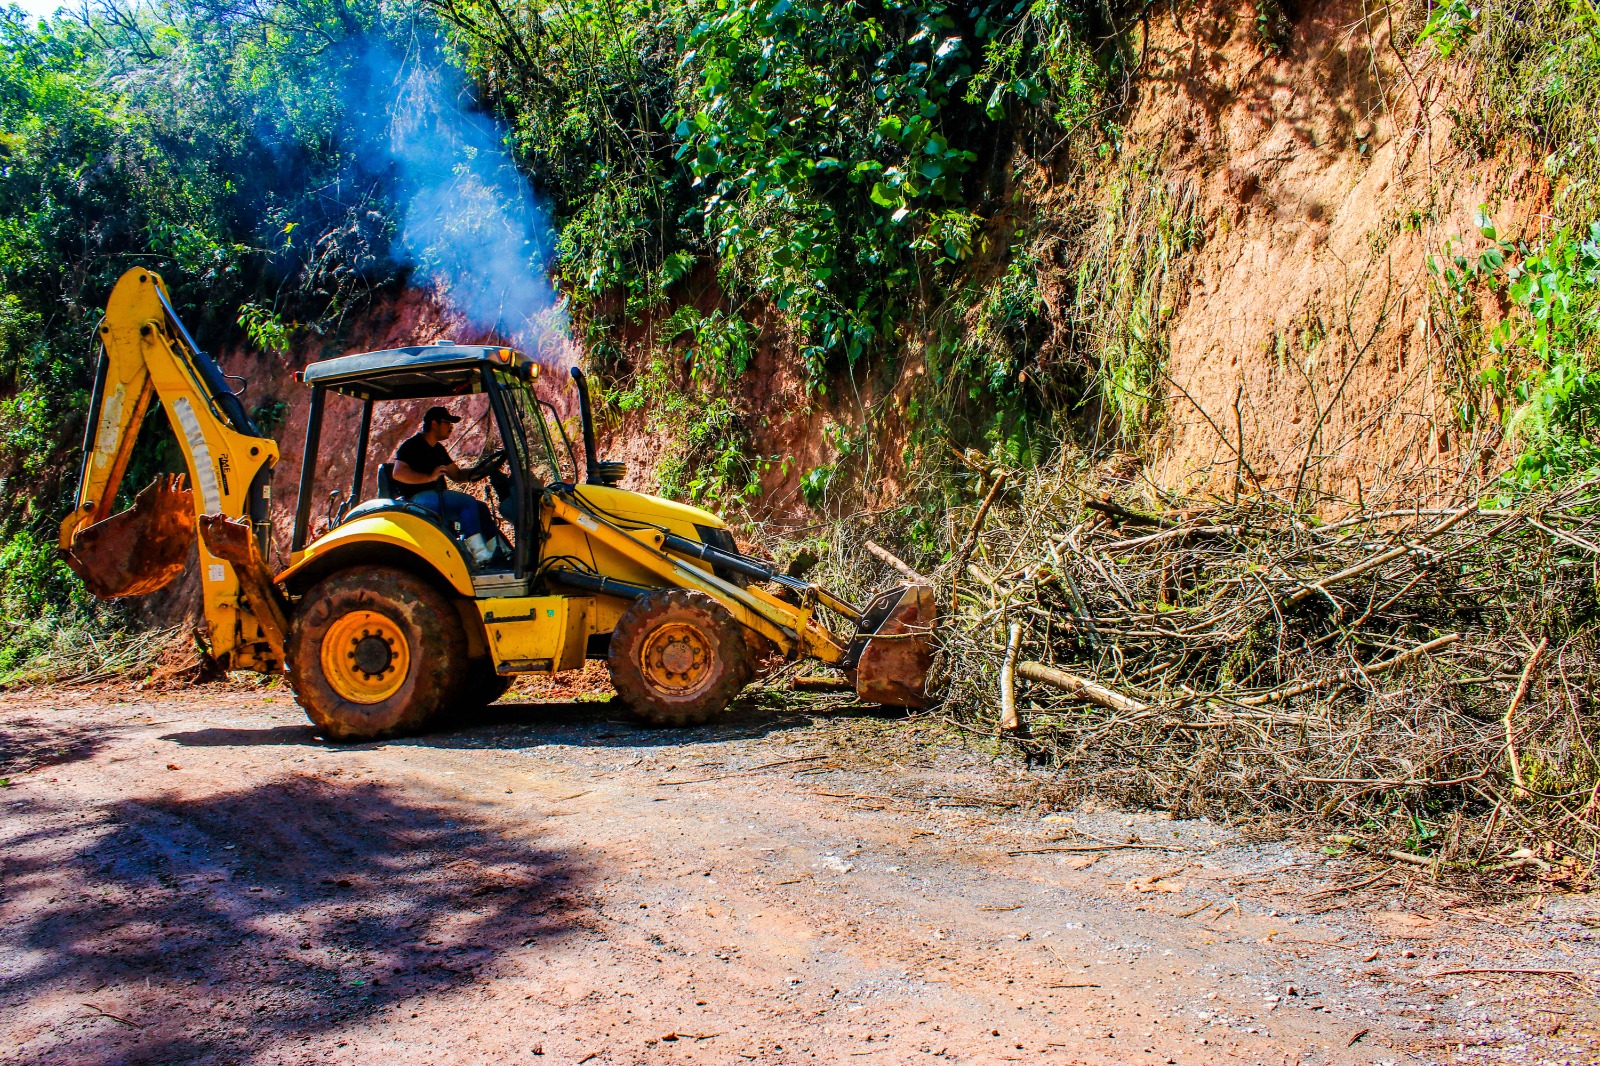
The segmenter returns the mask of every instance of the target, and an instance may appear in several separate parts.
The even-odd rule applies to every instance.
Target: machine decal
[[[209,446],[192,405],[187,397],[178,396],[171,405],[190,450],[197,483],[206,513],[218,513],[222,511],[222,500]]]
[[[101,472],[112,463],[119,449],[122,412],[126,399],[126,386],[118,382],[114,391],[104,398],[98,426],[96,431],[97,441],[93,454],[93,461],[96,469]]]

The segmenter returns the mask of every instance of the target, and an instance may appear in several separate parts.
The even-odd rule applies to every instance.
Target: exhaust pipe
[[[588,484],[600,485],[605,483],[600,476],[591,406],[585,373],[575,365],[570,372],[578,393],[580,418],[584,447],[586,467],[584,481]]]

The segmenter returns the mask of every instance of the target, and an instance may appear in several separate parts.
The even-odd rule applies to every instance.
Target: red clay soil
[[[321,1063],[1035,1062],[1112,1064],[1597,1062],[1594,906],[1570,898],[1485,909],[1429,890],[1423,877],[1380,891],[1355,887],[1365,873],[1296,846],[1244,842],[1218,825],[1109,811],[1043,812],[1016,805],[1037,777],[930,738],[915,722],[874,719],[822,701],[800,706],[757,697],[717,726],[677,732],[640,728],[608,704],[512,704],[475,722],[408,741],[340,747],[321,742],[281,687],[199,689],[142,700],[113,692],[33,691],[0,700],[0,958],[0,1064]]]
[[[1552,191],[1536,160],[1511,141],[1485,159],[1461,148],[1453,131],[1459,114],[1473,115],[1481,103],[1463,96],[1471,75],[1459,62],[1439,59],[1430,47],[1408,48],[1403,11],[1344,0],[1293,6],[1294,30],[1280,55],[1264,54],[1256,26],[1257,5],[1239,0],[1213,0],[1150,19],[1137,104],[1128,123],[1123,158],[1153,168],[1150,179],[1194,195],[1206,237],[1187,262],[1191,280],[1169,318],[1165,430],[1152,456],[1156,481],[1177,489],[1227,491],[1236,472],[1241,436],[1246,464],[1267,484],[1289,484],[1307,464],[1306,484],[1355,499],[1421,468],[1461,462],[1464,445],[1452,399],[1475,368],[1452,367],[1433,318],[1441,315],[1425,263],[1454,240],[1470,254],[1481,245],[1473,219],[1480,206],[1496,220],[1501,235],[1538,231]],[[1449,488],[1431,480],[1405,485],[1408,494]]]

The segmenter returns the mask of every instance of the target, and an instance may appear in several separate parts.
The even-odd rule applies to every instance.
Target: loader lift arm
[[[282,670],[287,626],[284,604],[264,564],[270,521],[270,475],[278,456],[277,443],[261,435],[216,363],[198,347],[176,315],[160,276],[137,267],[124,274],[113,289],[97,336],[101,343],[88,419],[75,509],[60,524],[60,546],[69,565],[97,595],[106,598],[146,594],[167,585],[183,570],[191,543],[198,547],[209,655],[226,669]],[[160,478],[139,493],[132,508],[112,514],[137,434],[153,396],[163,403],[185,459],[190,489],[178,478]]]

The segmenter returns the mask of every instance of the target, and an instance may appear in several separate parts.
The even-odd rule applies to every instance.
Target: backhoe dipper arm
[[[137,595],[162,587],[180,571],[200,515],[248,520],[256,555],[265,553],[269,519],[271,469],[278,457],[276,442],[261,436],[214,361],[196,345],[174,313],[161,278],[138,267],[124,274],[112,291],[98,335],[102,345],[88,419],[76,506],[62,523],[60,545],[74,569],[99,596]],[[277,669],[282,661],[281,605],[274,602],[245,605],[236,564],[219,557],[202,538],[199,543],[200,569],[212,657],[230,668]],[[111,515],[139,428],[154,395],[164,405],[186,461],[192,494],[170,480],[141,491],[133,508],[116,516]],[[258,589],[244,598],[266,599]]]

